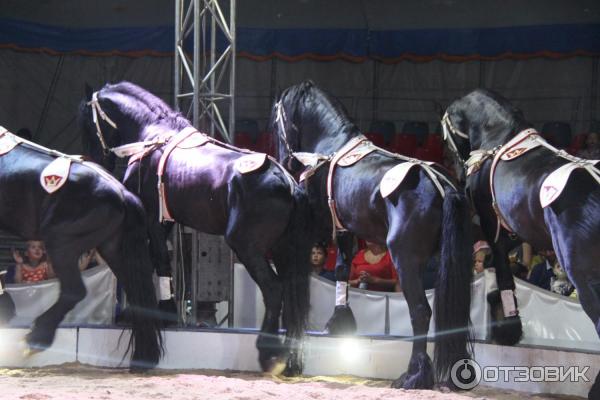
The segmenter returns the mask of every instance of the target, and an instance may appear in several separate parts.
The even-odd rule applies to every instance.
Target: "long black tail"
[[[446,381],[452,365],[458,360],[469,357],[472,352],[471,345],[470,320],[471,288],[472,275],[471,250],[472,241],[468,202],[463,194],[450,190],[446,192],[443,204],[443,218],[440,268],[438,274],[435,299],[435,324],[436,328],[435,363],[438,382]]]
[[[163,351],[163,342],[156,296],[152,276],[153,271],[147,241],[147,233],[145,212],[141,203],[135,196],[126,191],[125,196],[126,207],[125,230],[124,238],[121,244],[121,252],[124,268],[120,275],[121,281],[129,304],[130,320],[132,332],[129,343],[129,348],[133,349],[131,364],[131,369],[146,369],[154,367],[159,361]]]
[[[299,349],[308,324],[308,315],[310,307],[310,252],[312,244],[312,236],[309,221],[309,209],[308,200],[302,187],[296,186],[294,190],[294,209],[284,238],[276,252],[285,267],[282,272],[283,294],[283,324],[287,331],[286,337],[294,343],[294,348]],[[302,367],[301,355],[298,353],[298,366]]]

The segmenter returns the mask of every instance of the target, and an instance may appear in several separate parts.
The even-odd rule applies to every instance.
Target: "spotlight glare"
[[[347,362],[355,362],[358,360],[360,353],[360,344],[358,340],[351,338],[343,338],[340,342],[338,347],[338,351],[341,359]]]

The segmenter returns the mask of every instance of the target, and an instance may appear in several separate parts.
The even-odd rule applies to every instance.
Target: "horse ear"
[[[92,87],[86,82],[85,85],[85,94],[86,98],[88,101],[91,100],[92,96],[94,91]]]

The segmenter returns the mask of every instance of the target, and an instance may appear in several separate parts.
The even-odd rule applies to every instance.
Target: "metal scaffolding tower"
[[[184,114],[198,130],[232,143],[235,118],[235,72],[236,0],[175,0],[174,104],[174,108]],[[214,238],[178,224],[172,237],[174,248],[172,263],[179,310],[180,322],[187,325],[196,325],[198,305],[209,304],[229,300],[228,324],[233,326],[232,253],[222,238]],[[190,246],[185,250],[184,235],[188,235]]]
[[[218,133],[227,141],[231,143],[235,120],[234,96],[235,92],[236,14],[235,16],[236,0],[175,0],[175,8],[174,107],[192,120],[195,127],[213,136]],[[228,4],[228,9],[223,7]]]

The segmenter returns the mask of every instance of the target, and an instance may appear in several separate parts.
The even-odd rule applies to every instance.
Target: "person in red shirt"
[[[349,282],[351,286],[364,288],[365,283],[367,290],[397,292],[401,291],[398,276],[390,255],[385,246],[378,245],[372,242],[366,241],[366,248],[358,252],[355,256],[352,262]]]

